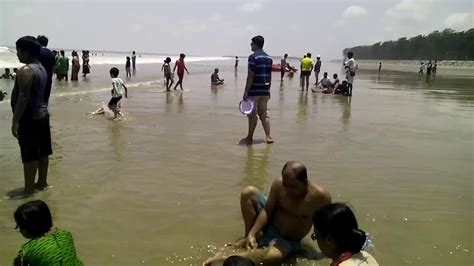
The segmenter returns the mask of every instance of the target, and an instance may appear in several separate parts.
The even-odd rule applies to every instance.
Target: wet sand
[[[246,134],[247,120],[236,109],[245,83],[245,65],[236,75],[230,62],[205,62],[189,64],[190,76],[185,78],[185,93],[162,93],[160,65],[141,65],[136,77],[129,81],[131,98],[123,101],[124,121],[110,122],[99,116],[89,118],[83,114],[93,110],[109,100],[108,66],[94,66],[92,77],[75,85],[57,85],[51,102],[53,145],[49,181],[53,187],[33,197],[46,200],[53,212],[55,226],[66,228],[73,232],[79,256],[88,265],[198,265],[218,247],[241,236],[243,229],[239,205],[239,193],[242,186],[253,185],[267,192],[286,160],[300,160],[308,166],[310,179],[330,190],[335,201],[347,202],[353,206],[361,227],[372,235],[375,245],[373,253],[381,265],[469,265],[473,259],[472,227],[474,214],[472,205],[473,119],[474,102],[473,77],[456,77],[440,74],[429,82],[413,73],[386,71],[380,76],[373,70],[361,70],[356,78],[353,98],[298,92],[298,78],[279,83],[279,72],[274,75],[270,105],[273,145],[259,144],[247,148],[235,144]],[[0,103],[0,193],[4,196],[8,190],[23,186],[19,149],[10,132],[11,114],[8,103]],[[26,200],[8,200],[3,197],[0,201],[0,265],[10,265],[20,246],[26,241],[14,228],[13,211]],[[216,64],[221,68],[220,76],[227,82],[223,87],[211,89],[209,76]],[[340,72],[340,64],[325,63],[321,71]],[[328,261],[308,261],[304,259],[297,265],[329,265]],[[258,124],[255,139],[264,139],[263,129]],[[0,90],[14,85],[0,81]]]

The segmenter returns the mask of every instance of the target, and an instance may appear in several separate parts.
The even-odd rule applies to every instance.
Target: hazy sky
[[[13,45],[18,36],[44,34],[50,38],[50,47],[61,48],[115,50],[124,51],[135,50],[143,52],[168,53],[183,52],[196,55],[245,55],[249,53],[250,37],[261,33],[265,38],[265,48],[271,55],[279,55],[287,51],[291,56],[300,56],[308,51],[330,59],[340,58],[342,48],[363,44],[371,44],[380,40],[387,40],[439,30],[449,27],[458,30],[464,30],[473,27],[474,10],[473,6],[474,0],[366,0],[356,1],[334,0],[183,0],[170,1],[166,0],[145,1],[135,0],[84,0],[38,0],[34,1],[14,0],[0,0],[0,45]]]

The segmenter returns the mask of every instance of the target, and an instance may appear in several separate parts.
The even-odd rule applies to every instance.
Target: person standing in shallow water
[[[264,38],[260,35],[252,38],[251,45],[251,49],[254,53],[248,57],[248,72],[246,84],[243,96],[243,100],[250,100],[254,102],[254,109],[251,114],[248,115],[248,133],[246,137],[239,142],[242,144],[252,145],[253,141],[253,137],[258,121],[257,114],[261,121],[266,137],[266,143],[272,143],[274,142],[270,134],[270,122],[267,107],[268,102],[270,98],[270,93],[272,72],[272,65],[273,61],[271,57],[263,51],[264,42]]]
[[[50,128],[49,121],[49,115],[44,96],[48,79],[46,69],[38,62],[38,57],[40,53],[40,45],[36,38],[28,35],[17,40],[16,45],[18,60],[25,65],[19,69],[18,73],[12,93],[11,104],[13,112],[12,125],[11,130],[14,137],[17,138],[20,148],[23,165],[25,186],[22,194],[12,196],[27,196],[33,194],[36,189],[42,190],[48,186],[47,179],[49,161],[49,157],[52,153]],[[38,183],[34,182],[38,171]]]
[[[349,90],[349,96],[352,96],[352,94],[354,78],[356,74],[356,66],[355,61],[353,57],[353,52],[349,52],[348,51],[347,56],[349,59],[345,63],[346,78]]]
[[[40,54],[38,59],[47,72],[48,78],[48,79],[44,96],[45,97],[44,102],[48,103],[51,91],[52,85],[52,77],[55,70],[55,66],[56,64],[55,59],[55,55],[47,48],[48,42],[48,38],[45,36],[41,35],[37,37],[37,39],[41,46]]]
[[[130,78],[131,76],[131,65],[130,58],[128,55],[126,58],[126,64],[125,68],[126,72],[126,78]]]
[[[173,74],[177,68],[178,72],[178,81],[174,88],[175,91],[178,85],[179,85],[182,92],[183,90],[183,82],[184,74],[185,70],[186,72],[189,76],[189,72],[186,67],[184,62],[185,54],[181,53],[180,56],[180,57],[176,62],[173,70]]]
[[[132,68],[134,75],[136,71],[136,53],[134,50],[132,53]]]
[[[58,80],[62,80],[65,79],[65,81],[68,81],[69,62],[69,57],[68,59],[65,55],[65,51],[63,50],[60,51],[60,56],[57,61],[58,75]]]
[[[238,56],[235,56],[235,69],[237,69],[238,68],[239,60]]]
[[[78,77],[80,70],[80,63],[78,55],[79,54],[75,51],[73,51],[72,54],[72,64],[71,77],[71,81],[78,81]]]
[[[382,64],[383,63],[379,62],[379,66],[378,70],[379,74],[381,72]]]
[[[318,85],[319,79],[319,75],[321,68],[322,63],[320,57],[320,55],[317,55],[317,60],[315,64],[314,69],[316,81],[317,82],[313,85]]]
[[[89,51],[83,51],[82,54],[83,65],[82,69],[82,73],[83,73],[82,77],[86,77],[86,75],[90,73],[90,67],[89,62],[90,60],[89,55]]]

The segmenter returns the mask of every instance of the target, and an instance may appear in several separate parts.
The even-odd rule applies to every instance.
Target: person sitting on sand
[[[349,94],[349,90],[347,81],[345,80],[341,83],[343,84],[339,84],[335,89],[334,94],[347,95]]]
[[[224,79],[220,79],[218,73],[219,73],[219,69],[217,68],[215,68],[214,72],[211,76],[211,83],[214,85],[220,85],[224,84]]]
[[[297,254],[301,249],[301,241],[308,233],[312,226],[312,218],[315,211],[324,206],[331,204],[331,194],[318,185],[308,180],[307,169],[301,162],[289,161],[284,166],[280,177],[273,182],[267,199],[263,193],[253,186],[246,187],[242,190],[240,204],[245,227],[245,238],[236,243],[236,247],[246,247],[247,251],[238,255],[246,257],[251,254],[253,249],[268,247],[268,251],[260,261],[256,261],[257,266],[260,263],[273,265],[283,263],[291,255]],[[211,265],[215,262],[226,259],[225,256],[218,255],[205,261],[205,265]]]
[[[0,79],[14,79],[14,78],[11,73],[9,68],[5,68],[5,70],[4,75],[3,73],[0,77]]]
[[[18,207],[14,214],[16,225],[22,235],[26,238],[30,240],[22,246],[17,257],[14,259],[13,266],[36,265],[59,265],[80,266],[84,265],[77,256],[73,238],[70,232],[63,229],[52,229],[53,226],[51,213],[49,208],[46,203],[40,200],[35,200],[26,203]]]
[[[326,72],[324,72],[323,77],[320,81],[317,87],[318,88],[324,92],[326,90],[332,85],[332,83],[328,77],[328,73]],[[316,90],[314,89],[311,90],[314,92],[316,92]]]
[[[337,74],[333,74],[334,81],[330,83],[330,85],[326,88],[323,89],[322,93],[327,94],[333,94],[335,90],[335,88],[339,85],[340,81],[339,82],[338,76]]]
[[[358,224],[354,214],[349,207],[342,203],[333,203],[317,210],[313,216],[314,232],[311,237],[313,240],[317,241],[319,247],[324,255],[332,260],[331,266],[378,266],[377,261],[368,253],[364,250],[371,247],[372,243],[365,232],[358,228]]]
[[[120,114],[121,116],[120,109],[120,102],[123,96],[125,96],[125,98],[128,98],[128,90],[124,83],[122,79],[118,78],[119,73],[118,69],[114,67],[110,69],[110,75],[112,79],[112,85],[113,87],[111,91],[112,97],[108,104],[108,107],[113,111],[114,115],[113,119],[116,119]],[[87,114],[92,115],[104,114],[105,112],[104,108],[102,107],[95,111]]]

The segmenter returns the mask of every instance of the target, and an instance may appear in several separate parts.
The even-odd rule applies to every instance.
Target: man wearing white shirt
[[[290,66],[289,65],[287,61],[288,55],[289,54],[285,54],[283,58],[282,57],[280,66],[281,74],[281,80],[282,82],[286,71],[286,68]]]
[[[346,77],[348,85],[349,91],[349,96],[352,96],[353,83],[356,69],[354,57],[353,59],[353,52],[349,52],[348,51],[347,56],[349,59],[344,64],[346,73]]]

